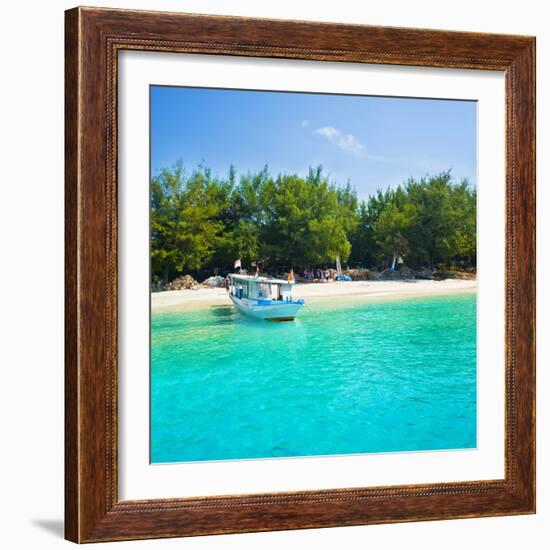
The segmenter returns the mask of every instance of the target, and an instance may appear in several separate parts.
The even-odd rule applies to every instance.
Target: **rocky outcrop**
[[[375,280],[379,278],[379,273],[368,269],[350,269],[345,272],[345,274],[350,276],[353,281],[358,281]]]
[[[441,270],[437,270],[433,272],[433,278],[437,280],[451,279],[468,280],[476,280],[476,272],[472,271],[453,271]]]
[[[219,276],[212,276],[208,278],[202,282],[202,286],[213,287],[224,287],[226,279],[224,277],[217,275]]]
[[[426,280],[441,280],[448,279],[471,280],[476,280],[476,275],[475,271],[465,271],[437,270],[433,271],[427,268],[425,268],[414,270],[405,265],[401,265],[397,270],[386,269],[379,274],[379,279],[384,280],[411,280],[415,279]]]
[[[402,280],[415,279],[415,272],[407,266],[403,265],[396,270],[386,269],[380,273],[380,280]]]
[[[164,286],[164,290],[181,290],[188,289],[195,290],[199,288],[199,284],[192,276],[188,275],[183,275],[178,277],[169,283]]]

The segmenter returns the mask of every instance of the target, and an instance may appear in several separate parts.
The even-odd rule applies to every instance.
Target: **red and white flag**
[[[237,259],[236,261],[235,259],[234,265],[234,269],[241,268],[241,259]]]

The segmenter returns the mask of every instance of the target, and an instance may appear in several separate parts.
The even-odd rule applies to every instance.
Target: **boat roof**
[[[259,276],[248,275],[234,274],[230,274],[230,277],[237,280],[245,280],[250,282],[259,283],[272,284],[276,284],[283,285],[281,284],[289,285],[294,284],[294,281],[290,282],[286,280],[280,279],[271,278]]]

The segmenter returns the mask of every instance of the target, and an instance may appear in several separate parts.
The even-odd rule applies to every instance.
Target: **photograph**
[[[476,278],[477,174],[477,101],[153,85],[149,87],[150,123],[150,463],[286,458],[471,449],[477,448],[477,282]]]

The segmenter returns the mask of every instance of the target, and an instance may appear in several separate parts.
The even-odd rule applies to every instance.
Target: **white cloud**
[[[306,119],[304,120],[302,120],[301,125],[302,128],[306,128],[309,127],[310,123],[310,121]]]
[[[358,141],[352,134],[345,133],[338,129],[332,126],[324,126],[313,131],[313,134],[321,136],[337,146],[344,151],[357,157],[365,157],[365,146]]]

